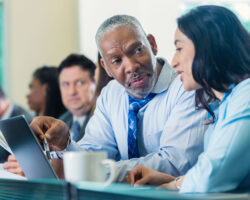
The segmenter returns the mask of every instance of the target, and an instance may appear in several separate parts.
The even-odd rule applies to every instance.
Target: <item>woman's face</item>
[[[192,41],[185,35],[181,32],[179,28],[177,28],[175,34],[175,41],[176,51],[173,57],[172,62],[172,67],[177,69],[177,73],[181,75],[180,78],[182,82],[183,80],[184,85],[184,89],[188,91],[195,90],[201,88],[199,84],[194,80],[192,73],[192,65],[195,54],[195,49]]]
[[[34,77],[29,85],[30,92],[27,95],[28,104],[31,110],[32,110],[39,114],[43,114],[40,112],[44,112],[46,101],[46,93],[47,85],[45,84],[41,84],[40,80]]]

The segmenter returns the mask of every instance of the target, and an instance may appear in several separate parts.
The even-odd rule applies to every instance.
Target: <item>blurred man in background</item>
[[[59,73],[59,80],[60,88],[62,99],[64,106],[69,110],[61,116],[60,119],[65,122],[70,129],[72,139],[77,142],[82,138],[85,132],[85,128],[87,123],[93,112],[96,98],[95,95],[95,80],[94,82],[95,65],[92,61],[83,55],[71,54],[61,62],[58,69]]]

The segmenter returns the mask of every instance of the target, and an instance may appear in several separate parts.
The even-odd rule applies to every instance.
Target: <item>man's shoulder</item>
[[[13,109],[12,113],[17,114],[24,114],[25,113],[26,114],[27,113],[31,115],[27,110],[20,106],[16,104],[12,105],[14,106]]]
[[[73,115],[68,111],[66,111],[66,112],[62,114],[59,118],[59,120],[61,120],[65,122],[66,123],[68,123],[73,120]]]
[[[126,100],[127,94],[124,87],[119,83],[115,80],[113,80],[109,82],[109,83],[106,87],[102,89],[101,93],[97,99],[96,106],[96,108],[100,109],[103,112],[117,111],[119,108],[123,107],[124,103]]]
[[[111,80],[113,81],[110,81],[106,87],[105,86],[101,92],[100,97],[100,98],[104,98],[104,99],[108,98],[112,98],[114,100],[115,97],[119,96],[125,92],[125,88],[119,83],[115,80]]]
[[[165,92],[164,90],[165,95],[163,96],[167,96],[168,101],[173,101],[173,103],[177,103],[178,105],[179,101],[181,101],[185,99],[192,98],[194,98],[195,91],[187,91],[184,89],[184,85],[182,81],[180,79],[180,75],[179,75],[175,77],[169,86],[169,87]]]
[[[174,77],[170,85],[169,90],[172,92],[178,92],[178,90],[187,91],[184,89],[184,85],[180,78],[180,75],[176,75],[178,76],[175,76],[175,79]]]
[[[20,106],[16,104],[15,105],[14,103],[12,112],[10,116],[13,117],[11,116],[24,115],[26,119],[29,123],[30,123],[34,117],[29,111]]]
[[[108,91],[114,91],[123,89],[124,91],[124,88],[118,81],[114,79],[115,80],[111,80],[106,87],[107,89],[108,87]]]
[[[164,83],[169,85],[165,92],[170,94],[171,95],[176,95],[187,94],[192,96],[194,93],[194,91],[187,91],[184,89],[184,85],[182,81],[181,80],[181,75],[178,75],[175,69],[173,69],[165,58],[159,57],[158,60],[159,61],[162,63],[163,67],[165,67],[164,72],[164,78],[169,80]]]

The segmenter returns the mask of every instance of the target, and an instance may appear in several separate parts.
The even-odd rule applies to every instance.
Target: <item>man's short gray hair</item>
[[[141,31],[146,37],[146,34],[141,25],[139,21],[134,17],[127,15],[116,15],[107,19],[101,24],[96,33],[96,34],[95,38],[98,49],[99,49],[99,42],[100,40],[104,35],[106,33],[113,30],[118,27],[125,26],[131,26],[135,28],[139,31]]]

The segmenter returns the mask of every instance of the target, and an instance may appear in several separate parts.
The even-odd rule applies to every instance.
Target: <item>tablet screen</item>
[[[53,179],[57,178],[57,177],[50,164],[42,149],[40,144],[32,130],[30,128],[24,117],[25,116],[19,116],[15,117],[0,121],[0,129],[13,153],[25,174],[28,179]]]

